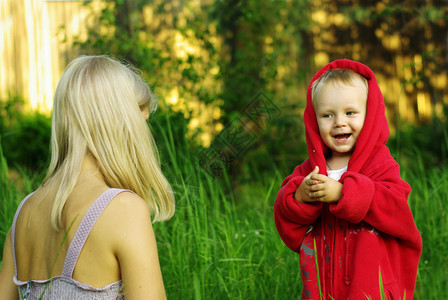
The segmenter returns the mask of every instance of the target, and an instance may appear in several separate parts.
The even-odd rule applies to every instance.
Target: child
[[[373,73],[368,67],[360,63],[344,59],[335,61],[322,68],[313,78],[307,92],[307,104],[304,115],[309,158],[295,169],[293,173],[285,179],[277,196],[274,207],[276,226],[281,237],[289,248],[300,254],[301,273],[303,284],[302,299],[320,299],[319,292],[327,299],[380,299],[379,271],[381,274],[387,299],[412,299],[416,280],[416,274],[422,246],[420,237],[407,202],[410,186],[400,178],[399,166],[391,156],[385,144],[389,135],[383,98]]]
[[[151,218],[151,212],[155,221],[162,221],[170,218],[174,212],[174,197],[170,186],[161,172],[156,147],[146,122],[150,112],[156,108],[156,100],[141,77],[128,66],[105,56],[84,56],[76,59],[69,64],[58,85],[54,99],[51,145],[52,155],[48,173],[41,187],[24,199],[17,210],[12,226],[5,243],[3,263],[0,273],[0,299],[19,299],[19,295],[25,299],[121,299],[125,296],[130,299],[164,299],[165,294]]]

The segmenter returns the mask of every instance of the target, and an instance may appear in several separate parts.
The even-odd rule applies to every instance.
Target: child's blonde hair
[[[157,148],[151,133],[141,111],[146,108],[153,112],[157,107],[157,100],[152,94],[148,86],[132,67],[105,56],[83,56],[71,61],[62,76],[55,92],[52,125],[51,150],[51,161],[44,184],[56,177],[60,180],[51,215],[51,222],[54,229],[59,229],[62,223],[62,211],[67,198],[73,190],[81,169],[81,164],[86,154],[92,155],[96,160],[107,185],[114,188],[122,188],[132,190],[146,201],[152,214],[154,222],[168,219],[173,215],[175,207],[172,189],[161,171]]]
[[[318,79],[313,82],[312,87],[311,97],[313,105],[315,104],[315,100],[323,88],[330,83],[335,82],[340,82],[346,85],[354,85],[354,80],[359,79],[365,85],[366,89],[366,98],[368,91],[368,83],[366,78],[353,70],[349,69],[338,68],[336,69],[331,69],[323,73]]]

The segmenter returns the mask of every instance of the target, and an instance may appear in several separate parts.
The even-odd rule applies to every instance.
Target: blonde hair
[[[312,99],[312,103],[315,104],[315,100],[324,87],[330,83],[336,82],[340,82],[346,85],[354,85],[354,80],[358,79],[365,85],[366,89],[366,98],[368,91],[368,82],[366,78],[353,70],[349,69],[338,68],[336,69],[331,69],[324,72],[318,79],[313,82],[311,95]]]
[[[51,161],[44,183],[56,177],[61,180],[54,202],[51,214],[51,222],[54,229],[59,229],[62,223],[62,211],[68,197],[74,189],[85,155],[90,154],[95,158],[107,185],[114,188],[120,188],[132,190],[147,202],[155,222],[169,219],[174,213],[175,207],[172,189],[161,170],[157,148],[149,128],[140,111],[147,108],[153,111],[157,108],[157,100],[152,94],[148,86],[132,67],[106,56],[83,56],[74,60],[68,65],[61,78],[55,92],[52,125],[51,150]]]

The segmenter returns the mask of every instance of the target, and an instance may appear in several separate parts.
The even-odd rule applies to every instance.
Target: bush
[[[41,172],[47,164],[49,159],[49,149],[51,133],[51,119],[50,117],[36,111],[32,112],[22,112],[21,108],[24,102],[22,98],[13,97],[4,102],[0,102],[0,136],[3,149],[4,155],[10,165],[16,168],[23,168],[35,172]]]
[[[431,122],[420,125],[406,124],[401,126],[393,137],[389,141],[388,146],[390,147],[391,151],[397,158],[402,166],[403,167],[417,169],[415,157],[420,157],[424,167],[428,168],[439,167],[448,164],[448,125],[447,121],[434,117]],[[445,110],[445,116],[448,112],[448,105]]]

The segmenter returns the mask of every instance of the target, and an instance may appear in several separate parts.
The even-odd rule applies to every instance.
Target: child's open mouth
[[[342,142],[348,139],[349,139],[352,134],[348,133],[346,134],[338,134],[334,136],[335,139]]]

